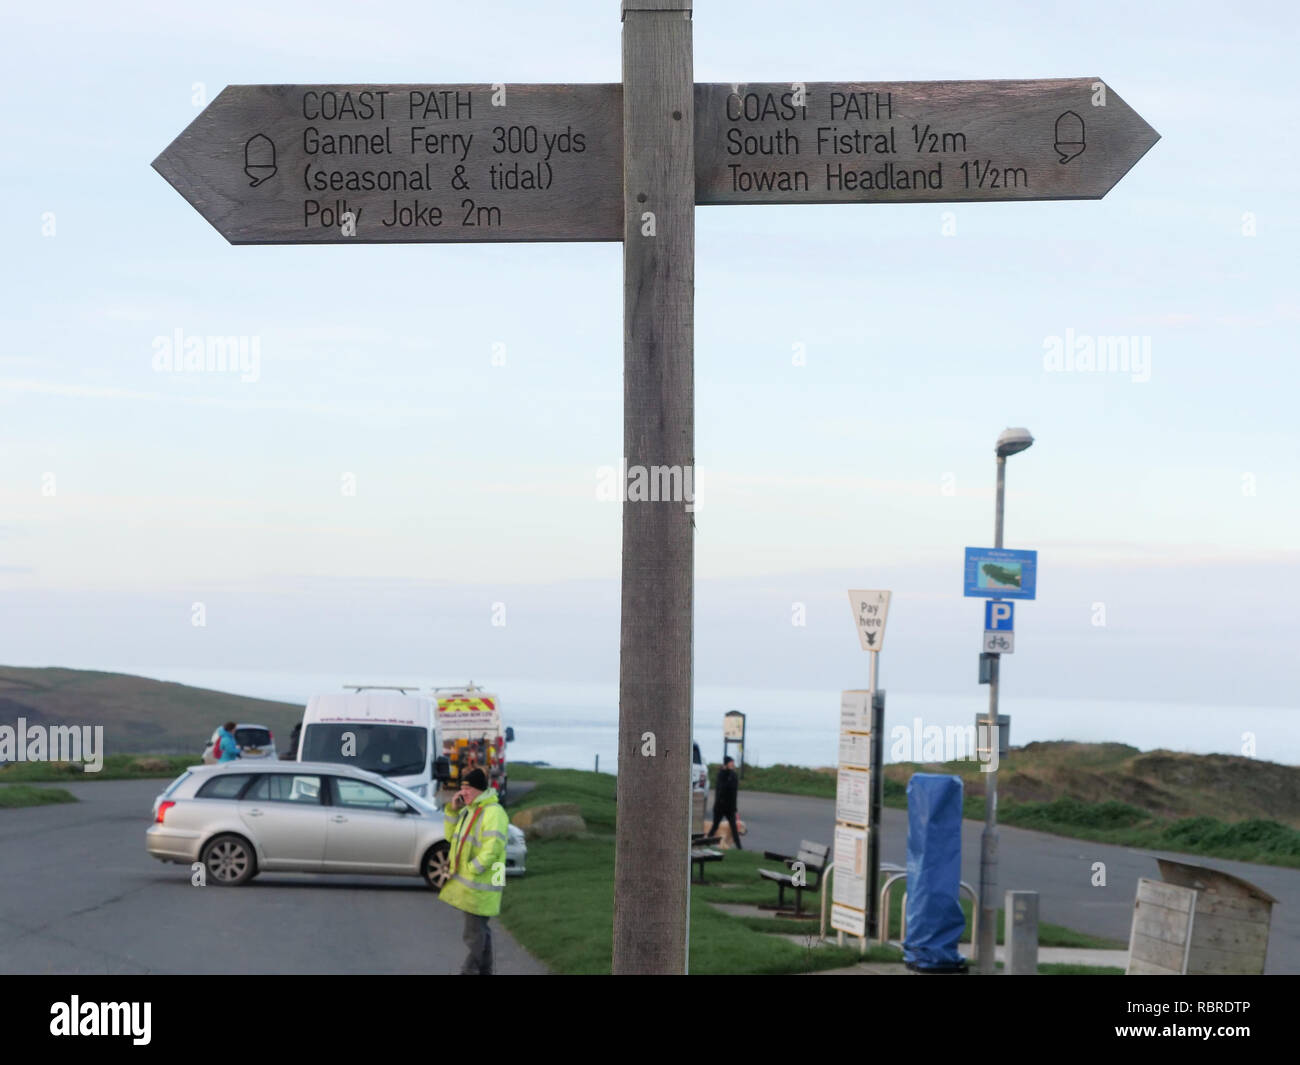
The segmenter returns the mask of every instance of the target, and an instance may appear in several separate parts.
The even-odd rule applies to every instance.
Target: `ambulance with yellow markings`
[[[481,768],[487,774],[490,787],[494,788],[503,802],[506,798],[508,781],[506,747],[514,738],[513,728],[503,727],[499,698],[470,683],[463,687],[435,688],[438,729],[443,753],[447,759],[442,787],[453,791],[459,788],[461,779],[472,769]]]

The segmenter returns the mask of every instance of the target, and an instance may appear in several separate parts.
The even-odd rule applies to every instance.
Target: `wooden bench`
[[[692,834],[690,857],[692,863],[698,870],[698,882],[704,883],[704,867],[706,863],[723,860],[724,853],[712,848],[721,841],[719,837],[700,834]]]
[[[762,869],[758,870],[759,877],[778,883],[778,905],[760,907],[775,910],[781,915],[802,916],[801,899],[805,890],[815,893],[820,889],[821,876],[829,860],[829,847],[809,840],[802,840],[797,855],[793,857],[772,852],[764,852],[765,859],[784,862],[789,871],[784,872]],[[784,889],[790,886],[795,892],[795,907],[792,914],[784,902]],[[796,866],[801,866],[802,876],[796,877]]]

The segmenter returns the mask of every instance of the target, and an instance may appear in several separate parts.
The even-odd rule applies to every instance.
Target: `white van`
[[[438,736],[435,703],[430,699],[394,690],[360,688],[348,694],[312,696],[304,713],[297,755],[299,761],[348,765],[374,772],[432,801],[438,796],[435,775],[442,748]]]

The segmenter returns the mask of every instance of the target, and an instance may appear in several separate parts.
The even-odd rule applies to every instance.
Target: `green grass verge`
[[[609,974],[612,952],[614,842],[608,837],[530,843],[527,876],[506,886],[501,920],[506,929],[533,955],[556,972],[571,974]],[[693,892],[690,919],[690,971],[694,974],[772,974],[805,972],[854,964],[858,957],[856,949],[830,947],[810,950],[756,931],[712,908]]]
[[[535,782],[539,785],[519,798],[509,798],[508,808],[511,814],[539,805],[570,803],[578,805],[590,832],[594,834],[613,834],[615,830],[616,777],[611,774],[599,774],[587,771],[511,765],[509,769],[509,776],[512,792],[516,783]]]
[[[724,861],[706,866],[706,882],[693,884],[692,894],[713,902],[727,902],[759,905],[776,903],[776,886],[757,878],[757,869],[774,867],[772,863],[756,853],[747,851],[729,851]],[[1104,949],[1127,949],[1127,943],[1090,935],[1048,922],[1039,922],[1039,942],[1041,946]],[[809,921],[803,922],[778,918],[746,918],[752,921],[771,923],[774,930],[793,933],[817,930],[820,904],[818,897],[808,897],[803,905],[812,909]],[[890,898],[890,936],[897,939],[900,935],[903,887],[896,884]],[[963,940],[970,941],[971,902],[963,897],[961,904],[966,920]],[[1004,943],[1004,914],[999,910],[997,943]],[[725,869],[729,875],[727,881],[715,876],[715,871]]]
[[[1275,821],[1260,819],[1226,822],[1208,816],[1171,820],[1159,818],[1137,807],[1117,801],[1091,803],[1063,797],[1049,802],[1002,800],[998,806],[998,823],[1064,836],[1117,845],[1289,867],[1300,867],[1300,831]],[[796,766],[779,765],[768,767],[747,766],[741,789],[835,799],[836,775]],[[883,805],[900,809],[907,809],[906,784],[887,778],[884,783]],[[965,794],[963,817],[981,821],[984,816],[984,796]],[[940,769],[969,769],[969,762]],[[717,766],[710,766],[710,779],[714,778]]]
[[[798,766],[779,764],[772,766],[744,765],[740,783],[741,791],[749,790],[811,796],[825,798],[835,798],[837,774]],[[720,765],[711,763],[708,768],[709,782],[715,781]]]
[[[1117,802],[1088,804],[1062,798],[1050,803],[999,803],[999,819],[1002,823],[1107,843],[1289,867],[1300,867],[1300,831],[1273,820],[1252,819],[1229,823],[1205,816],[1168,821],[1155,818],[1132,806]]]
[[[509,884],[503,897],[502,923],[528,951],[558,973],[604,974],[611,970],[614,879],[615,777],[605,774],[520,766],[511,768],[511,782],[535,781],[537,786],[510,805],[511,812],[551,803],[575,803],[580,807],[590,832],[586,838],[531,842],[526,876]],[[768,935],[709,906],[706,893],[692,889],[689,970],[694,974],[772,974],[808,972],[851,965],[861,959],[856,948],[820,947],[811,949]],[[746,877],[756,877],[748,863],[726,870],[726,861],[710,865],[711,890],[725,891],[728,884],[738,888]],[[881,959],[891,959],[896,952],[886,952]]]
[[[44,788],[23,784],[0,784],[0,808],[13,808],[74,802],[78,801],[71,793],[59,788]]]
[[[537,805],[575,802],[581,809],[589,831],[585,838],[530,842],[527,876],[508,884],[503,900],[502,923],[528,951],[557,972],[580,974],[609,973],[612,951],[615,778],[606,774],[523,766],[511,767],[511,782],[535,781],[536,787],[510,804],[511,813]],[[773,903],[774,888],[758,878],[756,869],[772,865],[756,853],[731,850],[724,861],[708,864],[705,884],[692,884],[690,924],[690,972],[698,974],[769,974],[809,972],[852,965],[863,960],[883,962],[901,961],[897,948],[871,945],[864,959],[855,946],[803,946],[769,934],[816,934],[819,910],[803,921],[751,916],[731,916],[711,906],[713,902]],[[1042,945],[1111,947],[1117,944],[1052,925],[1041,925]],[[895,893],[894,909],[901,909],[901,893]]]
[[[1118,802],[1089,804],[1061,798],[1049,803],[999,803],[998,817],[1000,823],[1105,843],[1288,867],[1300,867],[1300,831],[1271,820],[1254,819],[1228,823],[1209,817],[1184,818],[1172,821],[1155,818],[1134,807]]]
[[[122,754],[106,756],[99,772],[86,772],[82,763],[54,762],[16,762],[0,767],[0,783],[20,782],[49,782],[66,781],[71,782],[131,779],[173,779],[188,767],[201,764],[201,759],[195,756]]]

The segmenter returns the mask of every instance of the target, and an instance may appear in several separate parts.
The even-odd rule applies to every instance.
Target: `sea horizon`
[[[1139,700],[1070,699],[1024,695],[1003,691],[998,712],[1011,717],[1010,743],[1014,748],[1045,741],[1120,742],[1145,751],[1158,749],[1199,754],[1228,754],[1292,765],[1300,764],[1300,731],[1294,727],[1296,707],[1235,706]],[[511,758],[566,768],[589,769],[615,770],[617,759],[617,683],[516,678],[473,678],[473,682],[500,697],[504,723],[515,729]],[[695,687],[694,736],[707,762],[721,761],[723,716],[732,709],[745,712],[748,738],[745,760],[750,765],[787,764],[818,768],[837,764],[841,689],[792,689],[700,684]],[[310,695],[337,692],[350,684],[408,685],[427,695],[434,686],[464,685],[470,678],[418,677],[407,674],[365,674],[223,669],[142,665],[110,670],[246,696],[305,705]],[[884,761],[920,760],[892,757],[891,749],[904,736],[920,736],[932,725],[944,730],[970,725],[987,710],[988,688],[972,686],[970,693],[896,691],[885,685],[886,699]]]

